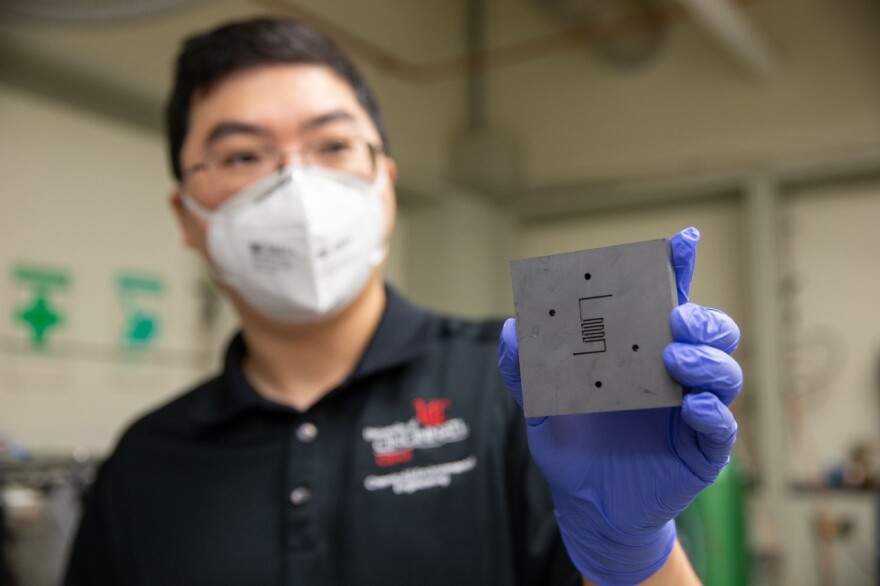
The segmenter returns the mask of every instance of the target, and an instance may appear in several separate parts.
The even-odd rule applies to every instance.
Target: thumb
[[[698,229],[691,227],[678,233],[670,239],[674,269],[676,280],[679,304],[687,303],[689,299],[689,292],[694,272],[697,244],[700,238],[700,233]]]
[[[505,321],[500,337],[498,355],[498,365],[499,371],[513,398],[522,409],[524,409],[520,367],[516,329],[516,321],[513,317]],[[549,418],[540,416],[538,417],[528,417],[526,420],[529,427],[534,428],[539,426]]]
[[[513,397],[519,405],[523,408],[522,390],[517,338],[516,333],[516,321],[513,317],[504,322],[499,342],[498,355],[498,368]]]

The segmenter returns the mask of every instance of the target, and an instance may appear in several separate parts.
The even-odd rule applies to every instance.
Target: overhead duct
[[[496,199],[508,199],[519,186],[521,177],[519,150],[515,142],[491,129],[488,114],[489,105],[486,68],[484,61],[486,53],[485,27],[486,17],[486,0],[466,0],[466,35],[468,62],[468,73],[466,87],[467,124],[463,131],[453,139],[451,156],[452,174],[457,182]]]
[[[732,0],[676,0],[686,7],[696,21],[705,28],[734,59],[750,74],[761,81],[769,81],[780,71],[780,63],[775,53],[746,19],[741,10]]]
[[[659,0],[531,0],[554,14],[566,25],[578,27],[585,46],[605,63],[618,68],[631,68],[643,66],[653,60],[663,47],[669,34],[667,1]],[[614,31],[615,23],[629,21],[632,30],[627,34],[618,34]]]

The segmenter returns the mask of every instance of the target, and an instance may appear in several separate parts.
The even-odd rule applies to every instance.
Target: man
[[[722,469],[735,438],[735,423],[726,407],[740,389],[742,372],[728,355],[738,340],[737,327],[722,313],[686,304],[673,313],[674,343],[663,356],[671,375],[697,389],[681,408],[524,421],[493,363],[496,358],[515,399],[521,396],[513,320],[507,322],[498,348],[500,324],[467,322],[433,315],[410,305],[383,284],[381,270],[395,218],[394,181],[396,174],[376,100],[352,64],[320,33],[298,22],[264,19],[228,25],[188,40],[180,56],[167,114],[171,162],[178,185],[170,198],[185,243],[203,256],[238,312],[242,331],[230,344],[223,373],[133,424],[103,467],[88,500],[66,577],[66,584],[574,584],[587,579],[605,583],[687,583],[697,580],[676,540],[673,519]],[[698,234],[687,230],[674,239],[680,293],[686,297]],[[528,456],[527,440],[543,475]]]

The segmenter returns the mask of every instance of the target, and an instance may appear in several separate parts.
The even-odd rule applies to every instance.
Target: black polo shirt
[[[71,585],[410,585],[579,584],[579,579],[561,544],[546,486],[528,454],[522,414],[505,389],[495,366],[500,324],[439,317],[416,308],[390,290],[382,319],[358,366],[346,381],[305,412],[264,399],[247,381],[240,366],[247,350],[240,335],[231,342],[222,374],[140,419],[124,434],[90,492],[64,583]]]

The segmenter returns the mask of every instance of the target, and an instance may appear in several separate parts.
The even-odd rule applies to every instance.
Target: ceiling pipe
[[[461,56],[424,63],[416,63],[406,60],[341,26],[289,0],[250,0],[254,4],[274,12],[299,18],[316,26],[345,46],[353,54],[388,74],[410,83],[434,83],[462,77],[473,73],[475,68],[488,69],[517,64],[572,50],[580,50],[585,46],[604,43],[659,27],[695,20],[694,14],[676,1],[653,8],[650,15],[640,11],[624,15],[600,25],[590,24],[579,25],[560,31]],[[765,0],[734,0],[739,5],[751,5]]]
[[[485,73],[486,37],[485,29],[486,15],[486,0],[466,0],[466,35],[468,66],[467,100],[468,106],[468,127],[473,132],[480,132],[486,130],[487,118],[487,95]]]
[[[747,72],[760,81],[767,82],[773,79],[780,70],[780,62],[775,53],[756,30],[751,26],[738,6],[731,0],[678,0],[690,13],[695,21],[708,30],[723,47]]]
[[[35,0],[0,0],[0,13],[37,19],[60,24],[90,25],[95,24],[114,24],[120,21],[138,20],[147,17],[159,16],[171,11],[184,9],[205,2],[205,0],[141,0],[93,2],[88,4],[51,2]]]

